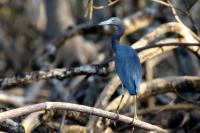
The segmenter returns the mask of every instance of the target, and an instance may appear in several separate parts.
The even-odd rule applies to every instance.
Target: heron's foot
[[[118,116],[119,114],[119,110],[118,109],[114,111]]]
[[[134,114],[133,118],[133,122],[139,120],[137,114]]]
[[[119,110],[117,108],[116,110],[112,110],[110,111],[117,114],[117,115],[115,120],[113,120],[113,124],[115,128],[116,126],[116,122],[119,118]]]
[[[118,109],[114,111],[113,112],[117,114],[117,120],[119,117],[119,110]],[[116,127],[116,121],[115,119],[113,125],[114,123],[114,127]]]
[[[139,120],[138,117],[133,117],[133,118],[130,124],[134,124],[135,122]]]

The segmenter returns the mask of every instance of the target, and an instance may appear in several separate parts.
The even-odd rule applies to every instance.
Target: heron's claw
[[[115,112],[118,116],[119,114],[119,110],[115,110]]]
[[[116,113],[118,118],[119,116],[119,110],[118,109],[113,112]],[[113,125],[114,123],[114,127],[116,127],[116,122],[115,119]]]
[[[135,116],[134,114],[133,121],[135,121],[139,120],[136,114]]]

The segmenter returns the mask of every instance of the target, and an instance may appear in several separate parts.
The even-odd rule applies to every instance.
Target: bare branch
[[[44,114],[46,112],[44,111],[40,111],[32,113],[25,118],[22,122],[23,128],[24,126],[25,133],[29,133],[39,126],[42,122],[41,117],[40,119],[40,115]]]
[[[89,17],[90,20],[92,18],[93,8],[93,4],[94,0],[88,0],[87,8],[84,16],[87,17]]]
[[[200,91],[199,89],[200,87],[200,77],[186,76],[178,76],[176,77],[172,77],[153,79],[155,80],[145,82],[140,85],[140,91],[137,97],[138,97],[139,100],[143,100],[149,97],[154,95],[161,94],[168,92],[176,92],[177,90],[183,92],[184,90],[187,91]],[[116,109],[121,97],[122,96],[119,96],[110,102],[106,108],[106,110],[112,110]],[[123,108],[125,104],[130,105],[128,104],[133,104],[133,98],[131,98],[127,91],[124,95],[125,102],[122,102],[119,110]]]
[[[159,0],[151,0],[153,1],[166,6],[172,8],[172,5],[166,2]],[[185,11],[174,6],[173,8],[174,8],[182,13],[186,14],[187,16],[188,14],[189,13]]]
[[[182,24],[182,26],[186,27],[184,29],[188,29],[189,30],[189,28],[187,28],[187,26],[185,26],[185,24],[181,21],[176,12],[176,7],[174,7],[174,6],[171,2],[170,0],[167,0],[168,3],[158,0],[152,0],[154,1],[162,4],[166,6],[169,6],[170,7],[173,14],[175,18],[179,24]],[[199,35],[197,35],[193,32],[189,33],[193,35],[192,36],[197,40],[200,41],[200,38],[197,36]],[[187,13],[187,14],[190,18],[190,13],[188,12]]]
[[[172,1],[168,0],[167,1],[169,4],[171,8],[171,10],[177,22],[179,22],[180,24],[184,24],[183,23],[180,19],[176,12],[175,8],[171,2]]]
[[[87,8],[84,16],[87,17],[89,17],[89,19],[92,19],[93,9],[102,9],[113,5],[117,3],[118,1],[119,3],[119,0],[111,1],[109,0],[108,5],[102,6],[95,6],[94,4],[94,0],[88,0]]]
[[[199,91],[200,81],[200,77],[186,76],[176,76],[178,77],[174,77],[160,78],[156,79],[143,84],[141,84],[140,89],[140,93],[138,97],[140,99],[142,99],[150,96],[167,92],[176,92],[176,90],[181,91]]]
[[[96,108],[86,106],[82,105],[74,104],[70,103],[54,102],[44,102],[46,103],[41,103],[33,105],[25,106],[20,108],[14,109],[0,113],[0,121],[3,121],[10,118],[14,118],[19,116],[35,112],[43,110],[60,109],[64,109],[74,111],[91,114],[92,115],[96,115],[102,117],[108,118],[113,120],[117,120],[128,124],[134,124],[132,125],[146,130],[150,130],[160,132],[165,132],[167,131],[159,127],[139,120],[133,120],[132,118],[122,115],[118,115],[114,113],[106,111]]]
[[[93,4],[93,8],[96,9],[102,9],[113,5],[117,3],[118,2],[120,1],[118,0],[113,1],[109,0],[109,1],[108,5],[104,6],[94,6]]]
[[[67,68],[53,69],[45,71],[40,71],[30,72],[22,73],[21,75],[12,77],[8,77],[1,79],[0,80],[0,87],[4,88],[5,87],[16,85],[23,83],[27,83],[29,82],[41,80],[48,79],[52,78],[63,79],[67,77],[78,75],[82,75],[86,74],[88,75],[95,74],[104,75],[108,73],[108,69],[106,65],[85,65],[81,66],[72,68]]]
[[[190,10],[192,7],[193,5],[194,7],[194,4],[199,0],[194,1],[191,5],[192,6],[186,6],[188,5],[186,0],[183,0],[183,3],[188,13],[188,16],[192,25],[192,29],[194,29],[194,32],[198,34],[199,34],[199,31],[197,26],[193,18]]]
[[[26,101],[25,97],[19,96],[15,96],[6,94],[2,92],[0,92],[0,101],[1,103],[5,103],[13,105],[19,107],[17,106],[21,106],[24,105]]]
[[[163,47],[172,46],[185,47],[196,46],[200,47],[200,43],[190,43],[178,42],[174,42],[172,43],[161,43],[153,45],[148,45],[144,47],[138,48],[135,50],[138,52],[149,49],[154,48],[156,48],[161,47],[159,48]]]
[[[138,114],[141,115],[149,113],[158,113],[163,111],[167,111],[182,110],[187,110],[195,108],[195,105],[193,104],[184,103],[180,103],[178,104],[171,104],[167,105],[157,106],[150,108],[142,109],[138,111]]]

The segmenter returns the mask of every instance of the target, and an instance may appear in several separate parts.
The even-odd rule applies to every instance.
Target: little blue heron
[[[115,17],[113,17],[100,23],[98,24],[101,25],[113,25],[115,29],[115,31],[112,36],[112,49],[114,50],[115,56],[115,68],[118,75],[122,83],[122,87],[123,86],[128,89],[129,94],[133,96],[134,102],[134,119],[137,119],[137,115],[136,110],[137,107],[136,102],[136,96],[138,93],[139,88],[141,80],[142,73],[140,61],[138,56],[135,50],[129,46],[127,45],[121,45],[119,41],[124,32],[124,26],[122,22],[119,18]],[[123,94],[120,101],[121,104],[122,98],[123,100]],[[117,108],[117,112],[120,105],[120,104],[119,104]]]

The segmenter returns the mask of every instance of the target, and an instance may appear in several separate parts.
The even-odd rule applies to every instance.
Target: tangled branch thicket
[[[26,1],[18,0],[20,1],[0,1],[0,70],[1,74],[0,81],[0,102],[1,106],[0,119],[0,131],[9,132],[86,132],[90,131],[99,132],[144,132],[147,130],[158,132],[166,132],[171,131],[176,132],[199,131],[199,99],[200,95],[199,91],[200,85],[199,71],[200,43],[198,23],[199,18],[195,8],[199,8],[200,6],[197,0],[191,2],[187,0],[181,1],[172,1],[168,0],[164,1],[156,0],[142,4],[140,1],[135,1],[127,0],[123,2],[119,0],[108,0],[106,3],[101,0],[75,1],[55,0],[47,1],[36,1],[32,0]],[[110,36],[112,32],[112,27],[106,26],[100,27],[95,24],[101,20],[112,16],[114,14],[119,17],[121,17],[126,28],[122,42],[126,42],[136,49],[143,67],[143,82],[140,87],[140,91],[138,95],[138,109],[139,120],[133,120],[131,114],[133,114],[130,105],[132,105],[132,99],[126,91],[124,98],[119,109],[119,114],[114,113],[121,99],[121,82],[115,73],[114,68],[113,56],[110,41]],[[84,11],[93,20],[87,20],[84,16]]]

